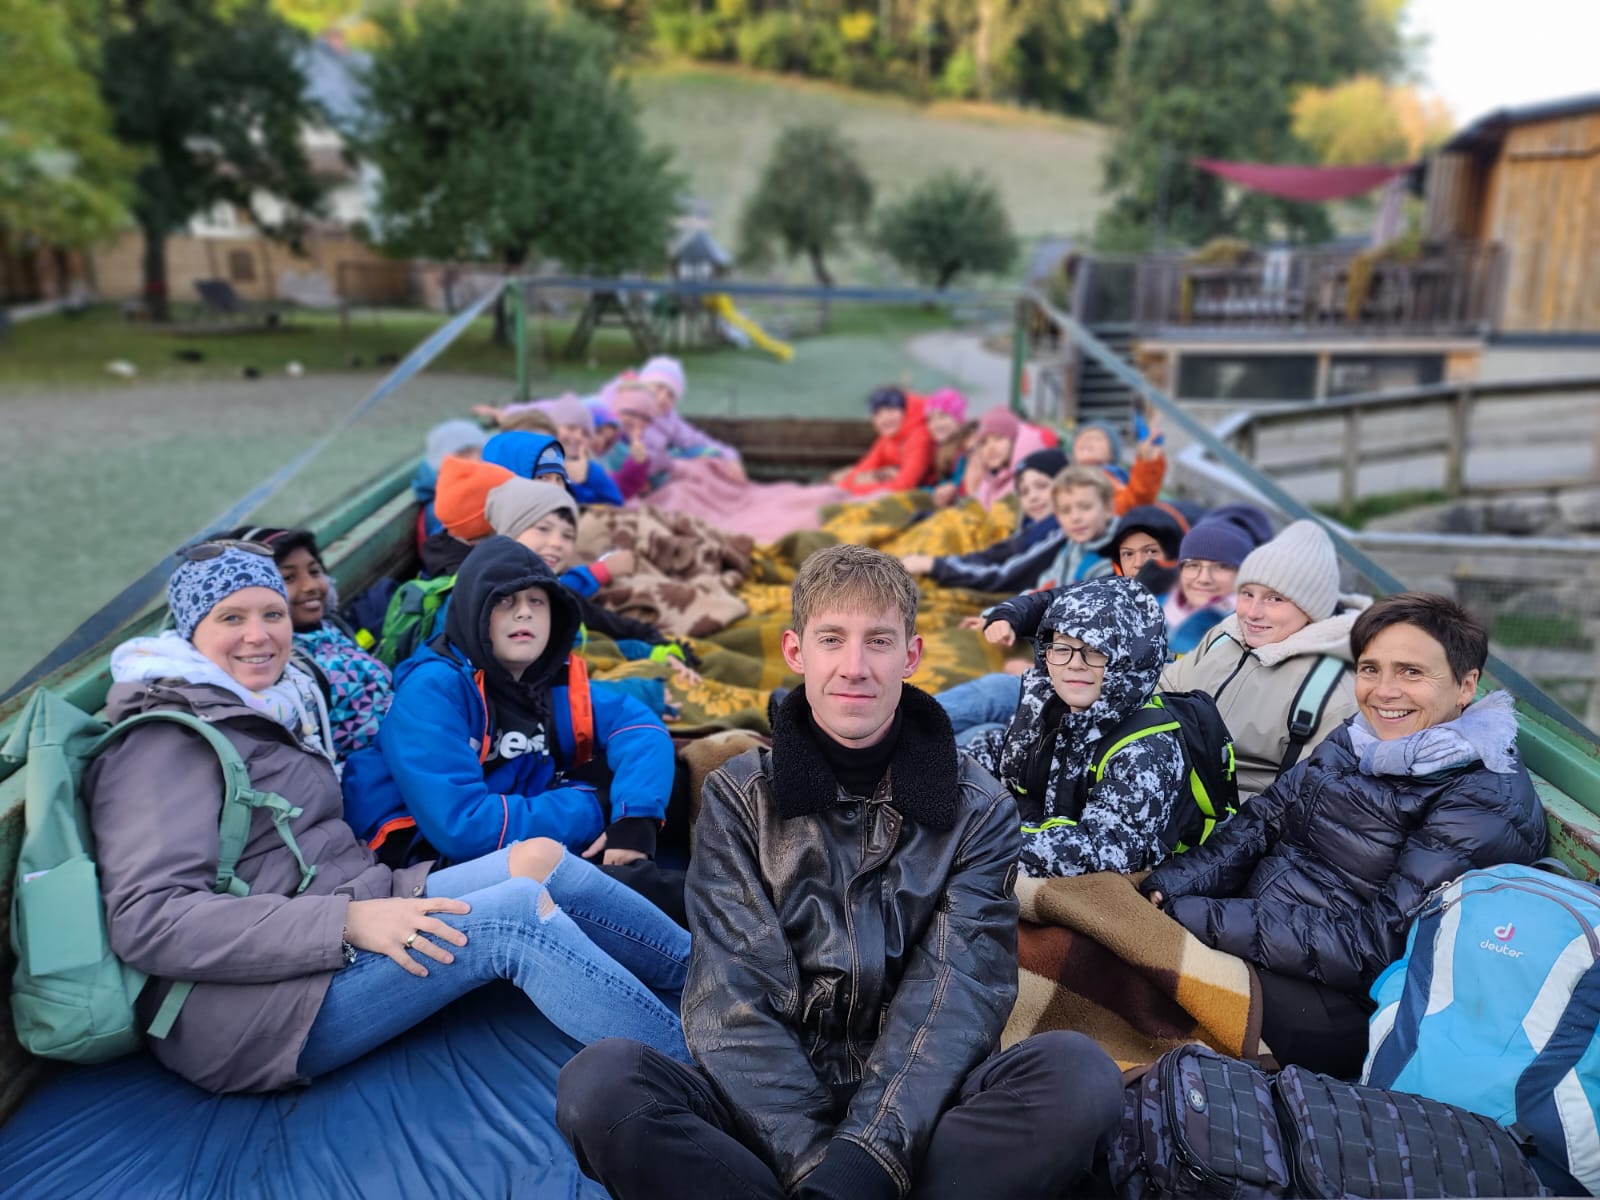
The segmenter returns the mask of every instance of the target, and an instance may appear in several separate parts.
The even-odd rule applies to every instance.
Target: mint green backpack
[[[300,866],[302,892],[317,870],[305,863],[288,824],[302,812],[281,797],[252,789],[245,765],[228,739],[211,725],[186,712],[160,711],[138,714],[111,728],[46,690],[35,691],[0,751],[0,759],[24,766],[24,830],[13,883],[11,941],[17,960],[10,1002],[18,1039],[34,1055],[83,1063],[102,1062],[136,1050],[142,1040],[133,1008],[147,977],[117,959],[111,950],[87,813],[79,794],[86,766],[111,743],[138,725],[159,721],[181,725],[201,735],[220,760],[224,782],[215,891],[243,897],[250,888],[234,871],[247,842],[253,810],[264,807]],[[193,985],[180,981],[172,986],[147,1031],[155,1039],[168,1035]]]

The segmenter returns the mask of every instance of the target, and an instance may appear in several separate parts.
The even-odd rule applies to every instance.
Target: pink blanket
[[[721,529],[750,536],[760,544],[768,544],[794,531],[818,529],[820,507],[853,499],[846,491],[829,485],[812,485],[784,482],[773,483],[733,482],[719,474],[712,458],[676,459],[668,482],[643,498],[648,504],[664,510],[696,516]]]

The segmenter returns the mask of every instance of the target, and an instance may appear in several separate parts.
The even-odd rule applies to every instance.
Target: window
[[[235,283],[251,283],[256,281],[257,275],[255,254],[249,249],[234,249],[229,251],[227,256],[229,279]]]

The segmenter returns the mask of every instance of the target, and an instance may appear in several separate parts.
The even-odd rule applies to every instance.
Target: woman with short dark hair
[[[1371,983],[1403,950],[1409,923],[1431,889],[1471,869],[1534,861],[1545,852],[1546,834],[1542,807],[1516,751],[1517,724],[1510,695],[1500,690],[1473,702],[1487,652],[1487,635],[1478,620],[1445,597],[1411,593],[1379,600],[1358,617],[1351,630],[1357,714],[1199,846],[1157,868],[1141,885],[1149,897],[1205,943],[1256,965],[1263,990],[1263,1040],[1278,1061],[1351,1078],[1359,1072],[1365,1052]]]

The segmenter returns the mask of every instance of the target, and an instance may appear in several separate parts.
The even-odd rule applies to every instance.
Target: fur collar
[[[889,803],[908,820],[929,829],[945,831],[954,828],[958,804],[958,759],[952,726],[943,708],[926,693],[904,683],[900,705],[902,724],[900,738],[892,757],[888,775]],[[809,707],[803,687],[795,687],[774,712],[772,757],[775,800],[783,819],[820,813],[837,803],[839,787],[812,734]]]
[[[1292,658],[1305,655],[1327,655],[1351,662],[1350,631],[1359,613],[1373,603],[1370,595],[1342,594],[1339,598],[1341,610],[1332,617],[1309,624],[1282,641],[1255,649],[1251,652],[1264,666],[1275,667]],[[1236,612],[1220,622],[1211,640],[1226,636],[1243,647],[1244,643]]]

